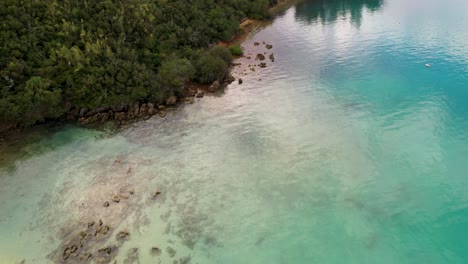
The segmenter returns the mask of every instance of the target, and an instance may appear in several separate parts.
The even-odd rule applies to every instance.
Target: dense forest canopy
[[[0,4],[0,122],[14,121],[26,125],[49,118],[56,118],[72,108],[110,106],[129,103],[139,100],[161,100],[179,92],[185,81],[192,79],[202,82],[210,82],[222,76],[228,64],[223,51],[205,51],[209,44],[222,40],[229,40],[239,29],[239,21],[245,17],[260,19],[268,16],[267,8],[276,1],[270,0],[72,0],[2,0]]]

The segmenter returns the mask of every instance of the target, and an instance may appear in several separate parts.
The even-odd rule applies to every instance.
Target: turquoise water
[[[0,263],[56,263],[63,250],[62,243],[77,233],[88,221],[101,219],[111,227],[111,235],[94,243],[91,252],[108,245],[118,244],[117,263],[138,263],[127,258],[132,248],[138,248],[139,263],[188,263],[263,263],[468,263],[468,103],[468,15],[468,2],[459,0],[317,1],[300,2],[242,44],[251,59],[240,58],[241,66],[234,69],[234,76],[243,78],[244,84],[233,83],[223,93],[206,97],[169,114],[166,119],[154,118],[136,123],[116,133],[90,130],[69,126],[42,133],[31,142],[4,148],[0,161]],[[267,68],[251,70],[245,65],[259,63],[253,59],[258,52],[274,53],[274,64],[267,59]],[[105,208],[101,205],[126,187],[136,191],[130,198]],[[114,241],[119,230],[128,230],[131,235],[126,242]],[[270,51],[253,43],[263,41],[274,46]],[[163,251],[159,256],[150,252],[155,245]],[[155,189],[162,192],[157,199],[150,198]]]

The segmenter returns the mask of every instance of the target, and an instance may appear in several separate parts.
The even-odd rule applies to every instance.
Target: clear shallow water
[[[98,242],[96,247],[119,243],[118,263],[124,263],[130,248],[138,248],[140,263],[168,263],[190,256],[192,263],[468,263],[468,229],[468,104],[468,76],[466,72],[468,59],[468,3],[459,0],[389,1],[308,1],[290,9],[243,44],[250,53],[274,52],[275,62],[253,72],[243,66],[233,71],[245,81],[242,85],[232,84],[222,94],[206,97],[171,114],[164,120],[156,118],[140,122],[116,134],[67,127],[47,133],[17,150],[6,149],[2,161],[15,154],[15,163],[0,168],[0,263],[14,263],[26,259],[26,263],[52,263],[53,253],[71,233],[79,231],[90,220],[102,219],[111,226],[111,237]],[[135,196],[104,209],[102,203],[129,186],[135,190]],[[130,239],[124,243],[114,241],[115,233],[125,229],[131,232]],[[255,41],[273,44],[273,50],[253,46]],[[149,254],[152,246],[162,248],[160,257]],[[149,194],[160,189],[161,195],[154,201]],[[254,60],[240,59],[245,66]],[[177,252],[171,258],[169,246]]]

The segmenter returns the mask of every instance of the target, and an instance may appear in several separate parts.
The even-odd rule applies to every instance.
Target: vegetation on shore
[[[72,109],[106,107],[127,104],[138,101],[163,102],[165,98],[180,94],[185,83],[190,80],[206,83],[225,78],[232,57],[228,49],[221,47],[207,49],[211,44],[220,41],[229,41],[239,30],[239,22],[246,17],[261,19],[269,17],[268,7],[275,4],[277,0],[229,0],[225,1],[203,0],[128,0],[78,1],[32,0],[28,1],[4,0],[0,3],[0,80],[0,123],[14,123],[25,126],[47,119],[60,117]],[[232,51],[237,56],[240,51],[235,47]]]

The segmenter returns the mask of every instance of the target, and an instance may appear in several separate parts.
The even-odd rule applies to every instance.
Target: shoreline
[[[20,127],[13,122],[0,122],[0,146],[11,137],[16,138],[18,135],[11,135],[23,132],[28,135],[28,130],[38,127],[43,127],[51,123],[73,124],[84,127],[99,127],[104,126],[111,121],[118,128],[124,125],[153,117],[165,118],[168,111],[176,110],[180,107],[186,104],[193,104],[196,98],[199,99],[207,95],[223,89],[228,85],[236,80],[232,75],[233,71],[239,64],[233,61],[230,66],[229,72],[223,81],[216,81],[211,84],[202,84],[190,81],[185,86],[181,96],[171,96],[165,99],[163,103],[141,102],[135,102],[118,106],[106,107],[98,107],[93,109],[81,108],[70,109],[63,116],[56,119],[39,122],[29,127]],[[233,36],[232,40],[227,42],[220,41],[214,45],[228,47],[234,45],[240,45],[249,37],[262,29],[272,23],[276,15],[285,10],[301,0],[280,0],[276,5],[269,8],[268,12],[272,17],[265,20],[256,20],[248,18],[242,21],[239,25],[241,32]],[[240,56],[233,56],[234,60],[246,57],[246,52]]]

